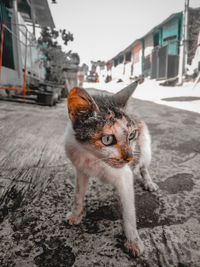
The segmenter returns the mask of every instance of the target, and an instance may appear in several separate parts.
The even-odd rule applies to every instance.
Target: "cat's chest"
[[[102,163],[94,156],[90,153],[85,150],[78,150],[75,152],[77,152],[74,159],[73,158],[73,163],[75,163],[80,169],[90,171],[90,172],[95,169],[102,165]]]

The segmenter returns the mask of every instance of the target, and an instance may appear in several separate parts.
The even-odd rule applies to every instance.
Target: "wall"
[[[192,64],[191,63],[196,51],[198,43],[198,34],[200,30],[200,8],[198,9],[190,9],[189,12],[189,20],[188,25],[189,23],[188,32],[189,36],[188,49],[188,64]]]
[[[124,64],[122,63],[120,64],[119,64],[115,67],[114,65],[112,68],[112,79],[115,80],[119,79],[123,79],[124,68]]]
[[[0,82],[2,86],[8,87],[12,86],[17,87],[21,87],[23,84],[22,69],[20,72],[19,67],[19,62],[18,47],[16,39],[13,36],[6,28],[4,31],[4,36],[3,55],[3,59],[1,71],[1,78]],[[0,2],[0,23],[7,22],[12,22],[16,23],[16,13],[14,9],[11,9],[7,10],[3,4],[4,3]],[[17,35],[15,29],[17,27],[13,27],[13,25],[5,25],[7,26]]]
[[[152,52],[153,46],[154,48],[153,41],[153,35],[152,33],[150,34],[144,38],[144,57],[145,57],[151,54]]]
[[[133,69],[133,76],[138,76],[142,74],[142,45],[140,41],[139,43],[138,43],[133,46],[132,53]]]
[[[37,79],[41,80],[45,78],[45,71],[43,63],[43,55],[39,46],[33,35],[33,34],[28,31],[27,32],[27,42],[28,46],[26,63],[27,65],[27,70],[29,74],[30,75]],[[22,60],[22,64],[24,67],[25,61],[25,47],[26,37],[25,39],[26,33],[26,29],[23,27],[17,27],[20,31],[19,35],[21,41],[25,44],[20,43],[21,54]],[[26,25],[26,24],[19,12],[18,14],[18,18],[19,24]]]

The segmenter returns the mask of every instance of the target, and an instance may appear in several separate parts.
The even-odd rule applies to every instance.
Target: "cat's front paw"
[[[142,241],[140,240],[142,239],[137,238],[137,240],[133,241],[126,241],[124,245],[127,251],[130,253],[135,257],[137,257],[141,255],[144,251],[144,246]]]
[[[71,212],[67,214],[67,220],[70,225],[76,225],[80,224],[81,220],[82,220],[83,214],[77,215],[76,215]]]
[[[159,189],[158,185],[156,183],[152,182],[149,182],[144,184],[144,189],[151,192],[156,191]]]

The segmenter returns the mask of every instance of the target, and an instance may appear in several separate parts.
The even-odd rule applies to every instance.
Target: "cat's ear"
[[[90,115],[94,114],[94,112],[98,112],[100,110],[99,109],[94,100],[83,88],[75,87],[72,89],[71,89],[69,93],[67,98],[68,106],[69,116],[72,121],[73,122],[87,114]]]
[[[124,108],[125,107],[128,100],[135,90],[138,84],[138,82],[136,81],[132,83],[131,84],[124,88],[120,91],[114,95],[113,96],[114,100],[116,104],[117,105],[122,108]]]

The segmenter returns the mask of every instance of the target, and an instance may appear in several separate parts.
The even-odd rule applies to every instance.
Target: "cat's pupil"
[[[111,136],[106,136],[106,142],[108,142],[113,138]]]
[[[135,138],[136,138],[137,133],[135,129],[134,131],[132,131],[129,135],[129,140],[131,140]]]

